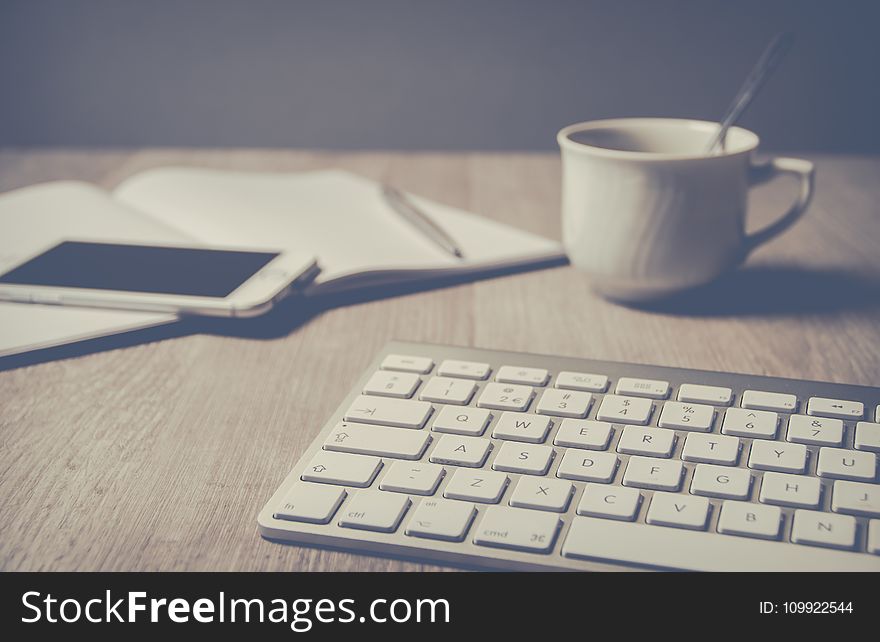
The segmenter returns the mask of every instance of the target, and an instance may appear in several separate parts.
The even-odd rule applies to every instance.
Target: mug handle
[[[767,182],[783,174],[791,174],[800,178],[800,193],[794,205],[783,215],[774,222],[755,232],[746,236],[744,256],[749,254],[760,245],[773,238],[789,228],[803,215],[811,200],[814,192],[815,174],[815,168],[813,163],[807,160],[784,157],[778,157],[761,164],[754,164],[750,167],[748,180],[750,187]]]

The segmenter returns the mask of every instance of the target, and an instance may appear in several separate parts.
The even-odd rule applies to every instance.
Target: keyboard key
[[[646,425],[650,419],[653,408],[653,404],[650,399],[636,398],[609,394],[604,396],[597,413],[597,419],[620,423]]]
[[[497,373],[495,379],[498,382],[518,384],[523,384],[533,386],[545,386],[550,377],[547,369],[512,366],[501,366]]]
[[[746,390],[743,394],[741,402],[742,408],[758,410],[789,412],[794,412],[797,407],[797,400],[796,396],[792,394],[768,392],[751,390]]]
[[[469,407],[465,408],[459,408],[451,406],[442,406],[433,423],[432,431],[477,436],[482,435],[492,416],[488,410]]]
[[[727,408],[722,424],[722,433],[728,435],[767,439],[772,439],[776,437],[778,422],[778,415],[774,412],[770,412],[759,410],[751,410],[739,408]]]
[[[792,415],[789,420],[789,425],[786,438],[789,442],[814,445],[837,446],[843,444],[844,428],[843,423],[840,419],[820,418],[802,415]]]
[[[833,487],[831,508],[834,512],[875,517],[880,517],[880,485],[848,481],[835,481]]]
[[[328,436],[323,446],[324,450],[411,460],[416,460],[420,458],[431,441],[431,435],[427,432],[380,426],[340,422]]]
[[[383,492],[376,490],[364,490],[356,493],[342,513],[338,525],[342,527],[390,533],[396,531],[400,522],[411,503],[410,499],[404,495]]]
[[[859,450],[863,450],[875,452],[880,452],[880,423],[858,422],[856,426],[854,442],[854,447]]]
[[[374,373],[364,386],[363,393],[367,395],[375,395],[399,398],[410,398],[422,381],[417,374],[379,370]]]
[[[561,548],[563,557],[592,560],[607,560],[647,567],[686,570],[715,571],[836,571],[862,571],[880,568],[880,559],[872,565],[872,558],[848,552],[813,548],[806,556],[798,545],[748,538],[720,537],[715,533],[617,521],[583,516],[575,516]]]
[[[690,490],[692,494],[725,499],[748,499],[751,489],[751,475],[748,470],[708,464],[698,464],[695,469]]]
[[[608,385],[608,376],[586,373],[564,371],[559,373],[556,378],[555,387],[561,389],[595,392],[604,392]]]
[[[876,475],[876,455],[868,452],[834,448],[820,448],[817,467],[817,475],[834,479],[856,480],[873,480]]]
[[[818,507],[821,496],[821,482],[817,478],[774,472],[768,472],[763,475],[759,498],[759,502],[777,505],[813,508]]]
[[[552,424],[549,418],[533,414],[510,412],[503,412],[499,418],[492,433],[494,438],[534,443],[542,443],[546,438]]]
[[[646,518],[648,524],[697,530],[705,530],[709,512],[709,502],[704,498],[664,492],[655,492],[651,501]]]
[[[369,487],[382,465],[382,461],[376,457],[344,453],[321,451],[314,456],[302,473],[301,480],[308,481],[358,487]]]
[[[876,555],[880,555],[880,520],[870,520],[868,528],[867,547],[867,552]]]
[[[483,514],[482,520],[475,532],[474,543],[480,545],[543,553],[549,552],[553,547],[558,529],[561,523],[558,516],[551,513],[497,506],[490,506]]]
[[[597,361],[393,342],[373,363],[342,405],[258,519],[264,537],[365,550],[378,546],[391,555],[421,556],[425,562],[463,564],[513,570],[584,570],[580,559],[645,567],[703,570],[880,570],[880,407],[880,388],[874,388],[622,364],[613,366]],[[551,518],[524,542],[523,532],[542,518]],[[513,526],[484,519],[487,514],[513,518]]]
[[[320,524],[327,524],[336,512],[346,496],[346,490],[337,487],[297,482],[291,488],[280,507],[274,512],[274,518],[279,519]]]
[[[697,431],[709,431],[712,427],[715,415],[715,409],[710,406],[699,404],[668,401],[664,403],[659,419],[658,425],[663,428],[673,428]]]
[[[356,398],[345,414],[344,420],[356,422],[418,429],[422,427],[432,411],[432,406],[428,403],[420,401],[386,398],[360,395]]]
[[[450,541],[463,541],[477,511],[473,504],[451,500],[435,499],[423,499],[411,516],[405,531],[406,535],[418,537]]]
[[[618,464],[618,457],[612,453],[598,452],[587,452],[570,449],[565,452],[559,466],[556,475],[560,478],[582,481],[590,481],[608,483],[614,478]]]
[[[613,429],[610,423],[592,420],[585,420],[565,419],[561,424],[553,443],[560,446],[598,450],[606,449],[613,433]]]
[[[629,460],[623,478],[623,485],[634,487],[659,490],[675,491],[679,490],[684,473],[684,468],[681,462],[676,460],[666,460],[637,456],[632,456]]]
[[[432,463],[455,465],[470,467],[481,467],[485,461],[492,447],[491,441],[487,439],[474,437],[453,435],[442,435],[429,458]]]
[[[671,456],[676,442],[676,435],[674,431],[659,428],[635,426],[625,426],[617,447],[618,452],[627,454],[644,455],[667,458]]]
[[[853,517],[808,510],[796,510],[794,514],[791,537],[791,541],[795,543],[843,549],[851,549],[855,546],[856,521]]]
[[[466,405],[470,400],[477,388],[476,384],[469,380],[465,380],[448,377],[435,376],[428,380],[420,395],[420,400],[447,404]]]
[[[683,384],[679,387],[678,400],[682,402],[705,403],[715,405],[730,405],[733,394],[731,388],[694,384]]]
[[[447,376],[478,380],[483,380],[487,379],[490,373],[491,369],[488,363],[453,360],[444,360],[438,368],[438,374],[442,376]]]
[[[477,403],[479,407],[499,410],[522,411],[528,410],[533,394],[533,389],[528,386],[512,384],[493,383],[485,385]]]
[[[586,416],[592,403],[592,393],[555,389],[548,389],[543,392],[537,406],[537,413],[573,418],[582,418]]]
[[[633,521],[636,517],[643,497],[636,489],[619,486],[610,486],[589,483],[585,486],[583,494],[577,508],[577,514],[627,521]]]
[[[669,393],[669,383],[665,381],[624,377],[619,379],[615,391],[619,395],[629,395],[641,397],[647,397],[655,399],[664,399],[668,397]]]
[[[549,468],[554,456],[554,451],[550,446],[505,442],[501,446],[492,466],[493,470],[536,475],[544,475]]]
[[[397,461],[392,463],[389,469],[385,474],[379,486],[381,490],[419,495],[433,495],[445,474],[444,467],[435,464],[420,462],[410,463],[401,461]]]
[[[806,446],[799,444],[794,444],[770,441],[757,440],[752,443],[748,466],[753,469],[759,470],[792,473],[803,473],[806,468],[808,453]]]
[[[569,482],[551,478],[521,477],[516,486],[510,500],[510,506],[562,513],[566,511],[575,487]]]
[[[380,367],[384,370],[391,370],[407,372],[411,372],[419,374],[425,374],[429,373],[434,364],[433,360],[427,357],[422,357],[407,355],[391,354],[385,357]]]
[[[815,397],[811,397],[808,402],[807,415],[845,419],[861,419],[864,414],[864,405],[860,402]]]
[[[443,493],[445,498],[488,503],[498,503],[502,496],[508,484],[508,476],[502,473],[484,470],[457,469]]]
[[[781,508],[739,501],[725,501],[722,505],[718,522],[718,533],[775,540],[779,538],[782,521]]]
[[[680,457],[685,461],[726,465],[736,465],[739,457],[740,447],[740,442],[738,438],[730,436],[714,434],[693,433],[687,435],[685,443]]]

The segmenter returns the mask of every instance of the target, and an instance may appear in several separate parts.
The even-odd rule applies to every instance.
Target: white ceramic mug
[[[628,118],[584,122],[561,129],[557,137],[562,152],[562,207],[564,244],[572,264],[589,274],[595,289],[608,297],[625,301],[645,301],[707,283],[741,263],[754,248],[789,228],[805,211],[813,194],[814,166],[809,161],[791,158],[777,158],[755,165],[752,156],[759,143],[758,135],[736,126],[728,131],[725,152],[710,155],[705,151],[719,124],[713,122],[659,118]],[[783,172],[800,177],[800,193],[794,205],[776,221],[754,234],[745,234],[745,217],[749,187],[769,180]]]

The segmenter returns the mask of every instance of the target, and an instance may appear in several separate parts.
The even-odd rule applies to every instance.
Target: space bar
[[[600,560],[610,560],[635,565],[667,569],[715,571],[880,571],[880,557],[772,541],[756,540],[741,537],[704,532],[697,532],[651,525],[628,523],[585,517],[575,517],[562,547],[562,554],[567,557]]]

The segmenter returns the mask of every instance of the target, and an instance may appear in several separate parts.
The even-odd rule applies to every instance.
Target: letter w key
[[[533,443],[543,443],[553,423],[548,417],[527,413],[504,412],[500,417],[491,436],[496,438]]]

